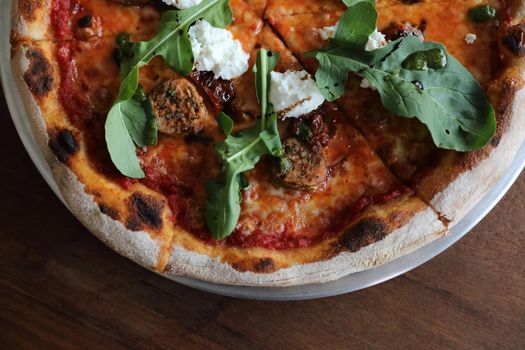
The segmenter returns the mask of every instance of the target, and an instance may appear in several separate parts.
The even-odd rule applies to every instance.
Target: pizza
[[[16,0],[12,5],[12,68],[39,146],[71,211],[92,233],[117,252],[160,274],[188,277],[216,283],[256,286],[288,286],[329,281],[383,264],[410,253],[449,232],[506,171],[523,140],[525,116],[523,97],[525,5],[522,1],[440,0],[431,1],[351,0]]]

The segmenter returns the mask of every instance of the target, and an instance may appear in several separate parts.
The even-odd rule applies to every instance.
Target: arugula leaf
[[[117,98],[109,112],[106,124],[106,140],[111,159],[121,173],[129,177],[140,178],[144,176],[135,153],[135,146],[137,134],[148,133],[145,129],[132,130],[127,127],[143,125],[140,121],[129,123],[129,118],[133,118],[137,113],[125,115],[126,110],[134,110],[137,105],[130,102],[134,97],[139,87],[139,69],[150,62],[155,56],[162,56],[165,62],[175,71],[182,75],[186,75],[190,73],[193,67],[193,54],[188,34],[188,30],[191,24],[200,19],[204,19],[214,26],[222,28],[232,22],[232,11],[227,0],[205,0],[198,5],[188,9],[167,11],[163,13],[158,33],[150,41],[136,42],[129,42],[123,38],[119,38],[122,44],[119,52],[123,59],[121,66],[121,83]]]
[[[217,119],[220,127],[227,137],[225,141],[220,143],[215,146],[216,151],[224,166],[222,177],[207,182],[206,187],[208,196],[206,207],[206,221],[213,238],[222,239],[231,234],[237,225],[241,209],[240,204],[242,199],[241,190],[248,185],[243,173],[253,169],[263,155],[279,156],[282,152],[282,146],[277,126],[277,117],[268,101],[268,96],[270,85],[270,74],[279,60],[279,54],[262,49],[258,53],[254,69],[258,101],[260,105],[261,117],[255,125],[234,135],[230,134],[233,127],[232,119],[223,113],[218,115]]]
[[[112,161],[122,173],[134,178],[140,178],[144,177],[144,173],[141,168],[135,150],[137,146],[155,145],[157,142],[157,121],[153,114],[152,108],[140,85],[134,95],[131,99],[118,102],[109,112],[106,122],[106,132],[105,137]]]
[[[365,70],[361,73],[371,84],[377,88],[384,106],[390,111],[400,116],[410,118],[415,116],[429,128],[434,142],[439,148],[452,149],[459,151],[472,151],[485,145],[492,137],[496,129],[495,112],[481,87],[468,71],[454,58],[448,54],[446,66],[442,69],[413,70],[402,68],[401,63],[411,54],[425,50],[438,49],[446,52],[445,46],[441,44],[432,42],[421,43],[417,37],[407,37],[394,52],[376,66]]]
[[[233,129],[234,124],[232,119],[226,114],[223,112],[219,112],[216,118],[220,129],[226,137],[230,135]]]
[[[376,4],[376,0],[343,0],[343,3],[348,7],[354,6],[355,5],[360,2],[366,2],[370,3],[375,6]]]
[[[448,53],[444,45],[432,42],[421,42],[419,38],[411,36],[399,39],[390,43],[383,48],[370,52],[364,51],[365,39],[375,28],[377,15],[372,1],[346,1],[354,4],[346,11],[338,25],[336,37],[330,41],[327,47],[306,54],[317,58],[319,65],[316,75],[316,82],[327,99],[333,101],[343,95],[348,73],[353,72],[363,76],[377,89],[384,107],[391,112],[402,117],[411,118],[416,117],[427,126],[437,147],[459,151],[471,151],[482,147],[489,142],[495,132],[496,126],[495,112],[482,88],[470,72]],[[359,18],[365,21],[355,21]]]
[[[280,56],[279,53],[276,53],[262,49],[256,57],[256,62],[253,68],[254,76],[255,74],[256,93],[260,108],[260,112],[262,123],[263,129],[266,125],[265,120],[269,103],[268,98],[270,90],[271,72],[276,66]]]
[[[329,43],[333,46],[344,46],[346,51],[356,50],[363,51],[370,35],[376,29],[377,15],[373,1],[365,1],[361,0],[352,5],[350,10],[345,11],[339,22],[344,24],[351,23],[351,26],[345,25],[338,25],[335,36]]]

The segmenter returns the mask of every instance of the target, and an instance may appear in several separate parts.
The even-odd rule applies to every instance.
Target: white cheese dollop
[[[380,32],[375,29],[373,33],[370,35],[367,43],[365,47],[366,52],[367,51],[373,51],[383,47],[387,45],[387,42],[385,36]]]
[[[195,6],[200,4],[203,0],[162,0],[164,3],[170,6],[174,6],[180,9],[187,9]]]
[[[195,68],[200,71],[211,71],[215,74],[215,78],[221,78],[227,80],[238,77],[247,71],[249,67],[249,54],[244,51],[241,44],[238,40],[234,40],[232,33],[225,29],[215,28],[211,24],[204,20],[198,20],[189,30],[189,36],[195,61]]]
[[[370,88],[371,90],[376,91],[376,87],[371,84],[368,79],[364,78],[363,77],[360,83],[360,87],[364,89]]]
[[[475,34],[469,33],[465,36],[465,40],[467,44],[471,45],[477,40],[477,36]]]
[[[315,82],[307,72],[303,70],[301,71],[288,71],[284,73],[275,72],[271,72],[271,84],[269,98],[275,109],[280,116],[284,118],[292,117],[296,118],[308,113],[318,108],[323,103],[325,99]]]
[[[336,24],[332,26],[328,26],[323,28],[316,29],[316,31],[321,39],[324,40],[328,40],[334,38],[337,30],[337,26],[339,22],[336,23]]]

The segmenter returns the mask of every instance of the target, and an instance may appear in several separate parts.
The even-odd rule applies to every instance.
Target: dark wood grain
[[[87,232],[50,191],[30,161],[15,132],[2,96],[0,96],[0,194],[0,348],[5,349],[253,349],[315,348],[440,349],[525,349],[525,175],[520,178],[504,199],[482,223],[456,245],[430,262],[400,277],[378,286],[354,293],[322,300],[295,302],[270,302],[239,300],[208,294],[176,284],[147,271],[114,253]]]

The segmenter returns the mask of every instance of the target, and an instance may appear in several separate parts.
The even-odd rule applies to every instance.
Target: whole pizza
[[[37,139],[69,208],[87,228],[114,250],[146,267],[168,275],[180,275],[217,283],[259,286],[285,286],[324,282],[380,265],[411,252],[448,233],[507,170],[525,136],[524,64],[525,60],[525,1],[513,0],[253,0],[17,0],[12,5],[12,67]]]

